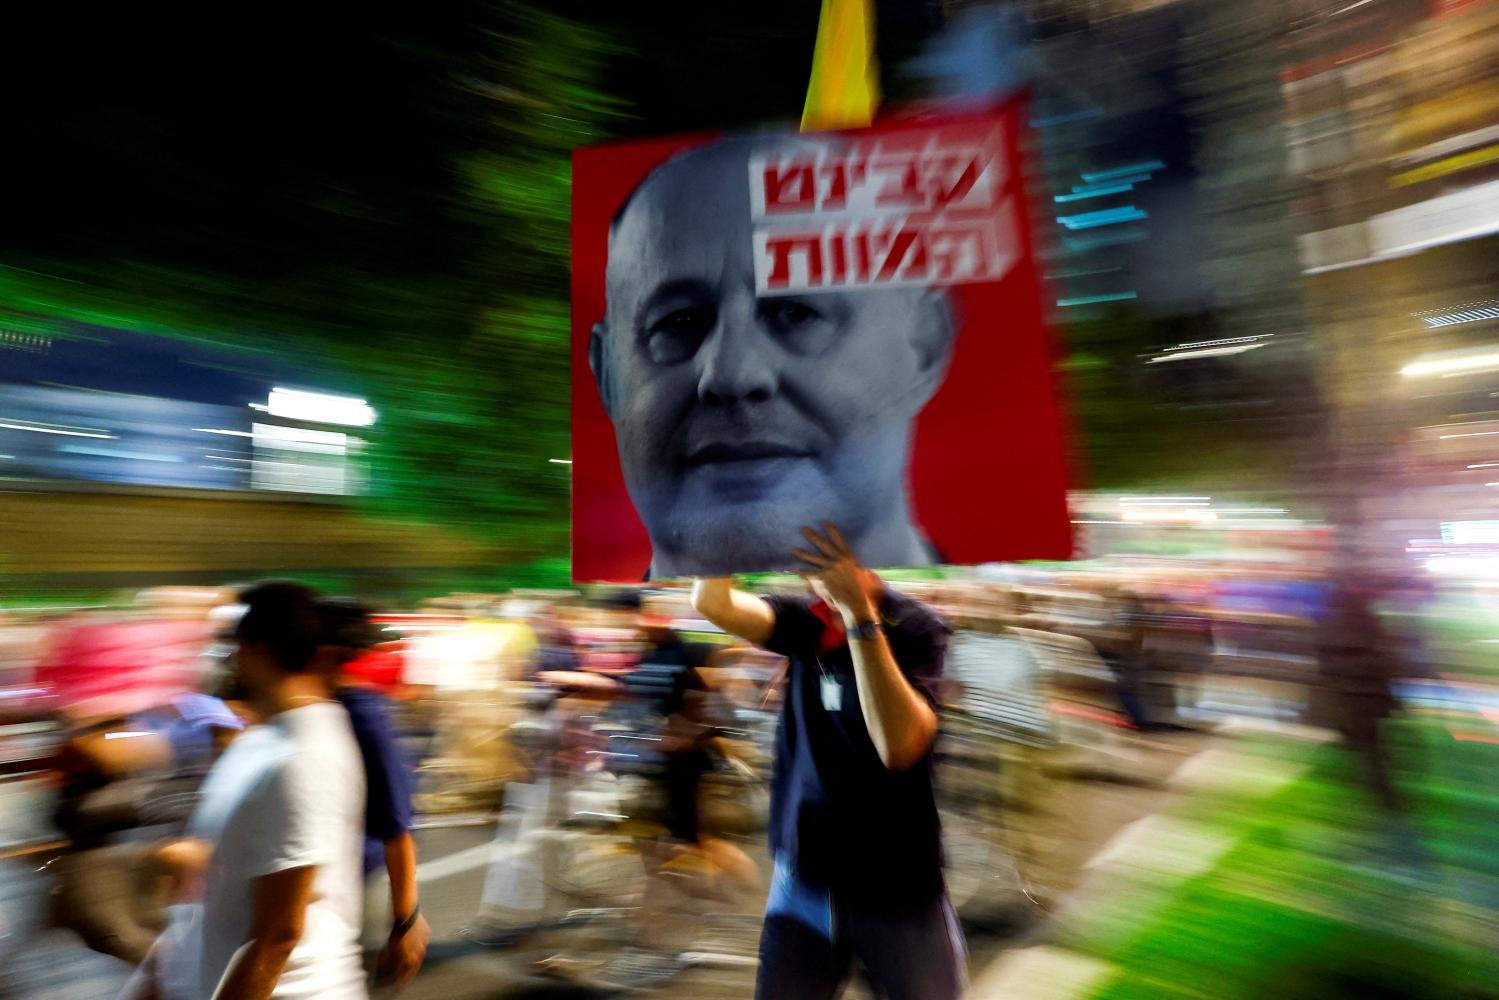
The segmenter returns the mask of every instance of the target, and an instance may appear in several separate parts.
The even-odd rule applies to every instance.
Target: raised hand
[[[837,526],[824,521],[820,530],[805,526],[801,532],[813,548],[795,548],[791,554],[806,568],[799,571],[802,576],[812,581],[824,598],[833,604],[849,625],[876,618],[881,583],[877,575],[861,565]]]

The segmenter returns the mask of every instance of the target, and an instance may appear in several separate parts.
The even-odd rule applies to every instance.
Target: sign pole
[[[875,14],[872,0],[822,0],[813,64],[801,125],[803,131],[861,128],[871,124],[880,101],[878,69],[874,51],[874,32]]]

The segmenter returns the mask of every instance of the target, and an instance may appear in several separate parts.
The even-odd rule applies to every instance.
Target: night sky
[[[0,68],[9,101],[5,168],[13,208],[0,231],[0,262],[92,282],[118,261],[131,261],[134,275],[158,271],[164,296],[186,273],[269,294],[310,269],[327,269],[370,283],[449,273],[473,257],[480,234],[464,220],[452,156],[473,142],[475,104],[453,81],[485,72],[480,56],[518,6],[459,0],[434,6],[262,3],[226,19],[205,8],[34,9]],[[648,4],[564,3],[565,7],[619,39],[606,79],[626,111],[612,129],[633,136],[798,118],[810,67],[818,4],[799,0],[767,0],[753,5],[661,0]],[[1169,167],[1146,195],[1158,237],[1140,248],[1139,280],[1146,299],[1194,304],[1202,291],[1193,269],[1192,140],[1175,79],[1180,25],[1169,10],[1136,21],[1127,34],[1100,35],[1080,44],[1096,58],[1116,62],[1159,99],[1149,108],[1088,125],[1102,161],[1161,158]],[[919,0],[884,0],[880,6],[880,54],[893,100],[933,92],[934,83],[903,72],[912,59],[934,45],[937,5]],[[1043,79],[1038,91],[1057,108],[1110,102],[1084,75],[1059,88]]]

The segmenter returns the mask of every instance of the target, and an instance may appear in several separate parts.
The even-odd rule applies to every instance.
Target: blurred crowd
[[[728,638],[693,612],[686,588],[650,587],[453,595],[398,609],[324,598],[315,674],[352,718],[366,774],[365,926],[371,972],[405,982],[421,968],[427,927],[418,926],[415,831],[423,825],[495,822],[496,852],[465,934],[473,945],[508,949],[548,929],[612,921],[627,928],[611,962],[545,957],[548,972],[615,988],[647,985],[681,970],[680,939],[711,910],[753,914],[769,877],[761,845],[783,660]],[[1483,587],[1434,589],[1337,578],[1306,565],[1124,561],[890,582],[939,611],[951,624],[939,782],[951,891],[964,921],[1039,920],[1075,881],[1046,856],[1057,829],[1038,818],[1065,771],[1130,781],[1150,740],[1205,739],[1231,725],[1346,748],[1347,784],[1374,810],[1380,865],[1427,872],[1434,892],[1444,879],[1411,806],[1412,760],[1390,745],[1391,719],[1422,716],[1465,745],[1496,745],[1493,677],[1469,651],[1489,609]],[[190,899],[206,861],[185,833],[215,760],[261,720],[232,667],[242,606],[234,590],[169,587],[90,608],[36,607],[0,612],[0,841],[6,871],[41,872],[45,904],[23,909],[9,894],[0,948],[14,956],[47,928],[68,930],[91,949],[133,967],[159,955],[178,903]],[[1491,922],[1498,902],[1492,876],[1464,870],[1456,869]],[[417,934],[403,956],[386,929],[409,918]],[[804,586],[793,578],[761,581],[772,592]],[[28,996],[24,982],[6,982],[7,995]]]

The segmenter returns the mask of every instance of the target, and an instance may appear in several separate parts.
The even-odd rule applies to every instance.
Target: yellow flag
[[[811,78],[801,126],[804,131],[863,127],[871,123],[880,99],[877,66],[874,53],[874,19],[873,0],[822,0]]]

